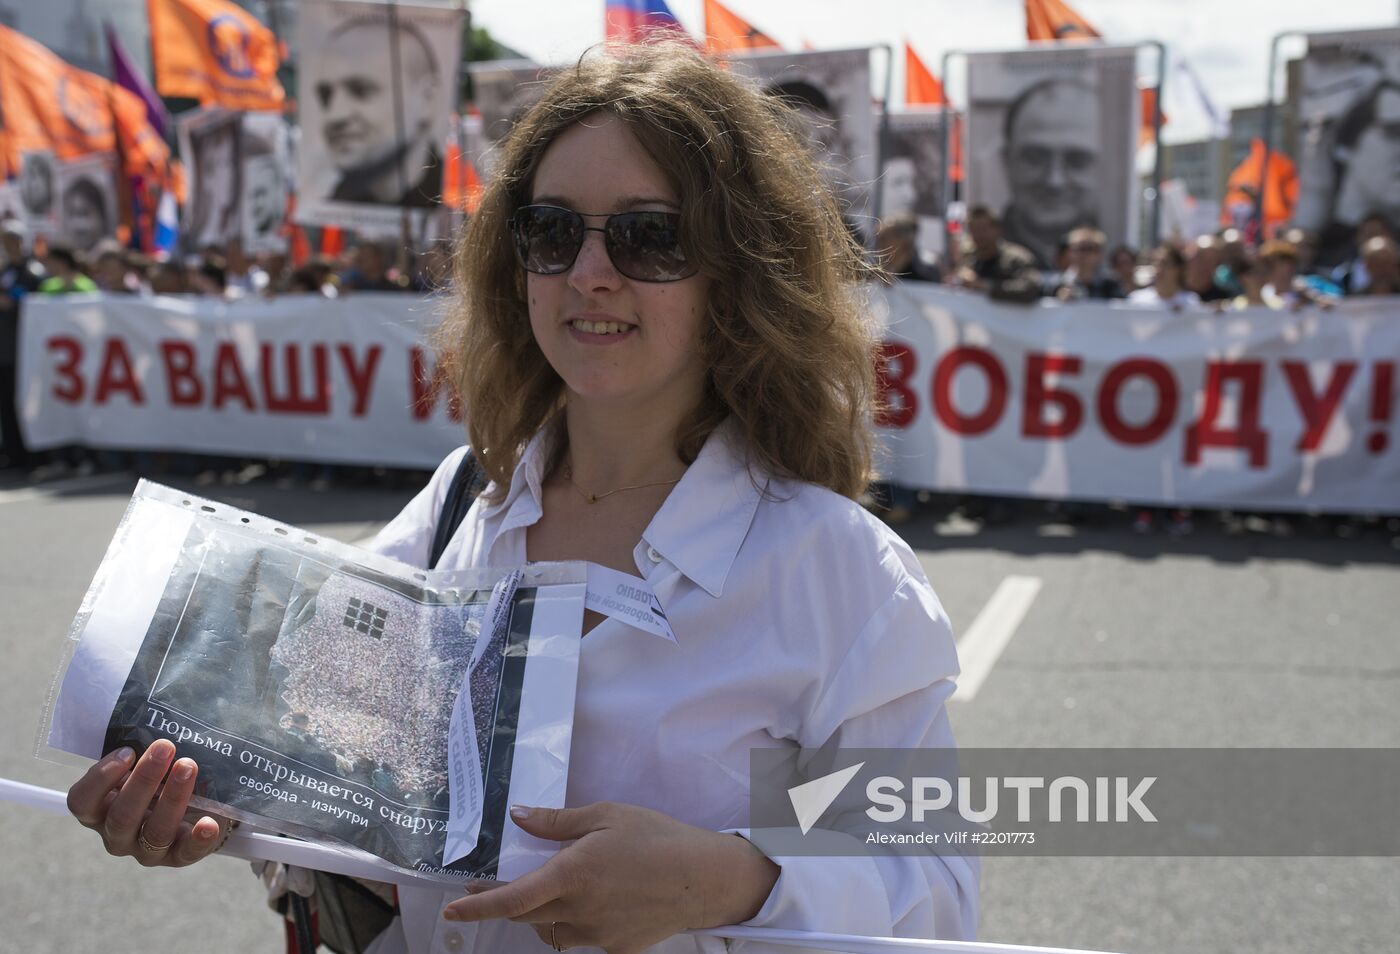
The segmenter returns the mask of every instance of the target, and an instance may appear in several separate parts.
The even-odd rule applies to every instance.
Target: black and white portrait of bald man
[[[428,208],[438,203],[441,191],[441,157],[436,139],[443,123],[439,115],[444,68],[422,30],[406,12],[385,11],[354,16],[338,24],[320,43],[310,66],[314,71],[311,86],[320,115],[319,128],[328,161],[334,166],[338,176],[328,198],[340,202]],[[396,98],[393,78],[397,58],[402,88]]]
[[[1097,88],[1080,78],[1051,77],[1030,85],[1011,102],[1004,117],[1002,158],[1010,196],[1003,217],[1005,239],[1030,249],[1044,268],[1052,264],[1056,247],[1074,227],[1099,225],[1101,188],[1100,173],[1100,104]]]

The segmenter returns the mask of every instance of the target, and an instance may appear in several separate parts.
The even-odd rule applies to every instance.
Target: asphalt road
[[[951,703],[959,744],[983,747],[1400,747],[1400,549],[1393,533],[1375,525],[1345,538],[1306,527],[1287,537],[1247,530],[1233,535],[1208,520],[1191,537],[1134,536],[1125,515],[1109,513],[1099,525],[1073,527],[1037,514],[987,529],[926,507],[901,532],[916,547],[960,634],[969,630],[1007,577],[1034,578],[1040,587],[973,698]],[[1400,859],[1210,858],[1030,858],[985,862],[981,940],[1157,954],[1209,951],[1392,951],[1400,934]],[[281,924],[263,905],[261,886],[242,862],[217,858],[186,871],[148,871],[102,853],[96,838],[70,820],[0,803],[1,951],[280,951]],[[125,506],[134,479],[119,475],[30,487],[0,473],[0,718],[12,728],[0,747],[0,776],[65,789],[77,771],[33,758],[38,724],[69,624]],[[348,541],[366,537],[396,512],[412,491],[335,487],[320,493],[255,481],[187,489]]]

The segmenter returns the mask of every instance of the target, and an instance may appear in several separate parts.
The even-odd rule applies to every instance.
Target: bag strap
[[[469,448],[461,461],[450,485],[435,527],[428,568],[435,569],[452,538],[474,501],[485,488],[487,475]]]

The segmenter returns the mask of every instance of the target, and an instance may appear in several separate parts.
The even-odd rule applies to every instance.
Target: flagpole
[[[940,73],[944,89],[943,134],[941,138],[941,159],[943,218],[945,247],[944,254],[950,273],[955,273],[957,264],[954,255],[952,225],[949,214],[952,191],[952,181],[950,163],[950,138],[953,134],[957,112],[951,98],[951,84],[949,65],[952,57],[963,55],[962,51],[950,50],[944,52],[941,60]]]
[[[1254,209],[1255,239],[1256,245],[1262,244],[1264,236],[1264,199],[1272,148],[1272,129],[1274,121],[1274,95],[1278,50],[1280,42],[1285,38],[1305,35],[1299,31],[1283,31],[1271,38],[1262,136],[1263,146],[1263,162],[1260,170]]]
[[[459,193],[460,210],[464,223],[467,216],[467,190],[468,186],[467,155],[466,114],[461,112],[462,102],[460,77],[463,71],[468,71],[470,60],[472,37],[472,13],[465,0],[460,0],[459,6],[465,18],[464,40],[465,44],[456,74],[459,78],[457,99],[459,111],[457,131]]]
[[[1162,102],[1165,90],[1167,53],[1165,46],[1161,41],[1151,40],[1142,44],[1156,49],[1158,60],[1156,94],[1153,98],[1154,106],[1153,122],[1154,162],[1152,176],[1153,198],[1150,229],[1151,243],[1154,247],[1160,242],[1160,227],[1162,200],[1161,191],[1162,184],[1163,154],[1161,135],[1163,115]]]
[[[872,204],[872,215],[875,221],[868,240],[871,250],[875,249],[875,243],[883,211],[883,187],[884,161],[890,126],[890,112],[893,83],[893,70],[894,54],[892,44],[885,43],[874,48],[885,50],[887,57],[884,88],[884,107],[882,111],[881,124],[877,138],[876,163],[877,181]]]
[[[388,6],[390,14],[390,52],[396,138],[396,153],[403,153],[406,148],[406,140],[403,111],[403,89],[399,37],[398,0],[389,0]],[[401,205],[401,245],[398,264],[403,265],[411,243],[411,236],[408,209]],[[405,198],[408,188],[404,168],[405,155],[399,154],[396,166],[400,203]]]
[[[139,228],[136,218],[135,202],[126,168],[126,159],[113,92],[114,81],[109,78],[106,82],[105,92],[110,121],[112,127],[113,147],[116,163],[116,185],[119,204],[118,217],[122,224],[126,224],[131,231],[126,242],[129,246],[131,236],[137,235]],[[115,76],[115,69],[109,63],[109,67]]]

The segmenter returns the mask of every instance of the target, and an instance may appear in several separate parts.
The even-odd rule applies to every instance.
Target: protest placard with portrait
[[[1094,226],[1104,231],[1111,243],[1132,242],[1136,237],[1139,188],[1134,167],[1139,129],[1139,100],[1135,76],[1136,49],[1075,44],[1055,48],[969,55],[968,60],[968,203],[987,205],[1002,215],[1004,238],[1031,250],[1042,267],[1053,267],[1056,248],[1076,226]]]
[[[298,94],[303,132],[299,145],[297,222],[345,227],[364,233],[394,234],[401,228],[404,210],[410,210],[416,225],[426,211],[439,207],[442,190],[443,147],[457,97],[462,9],[330,0],[305,0],[298,14],[303,47]]]

